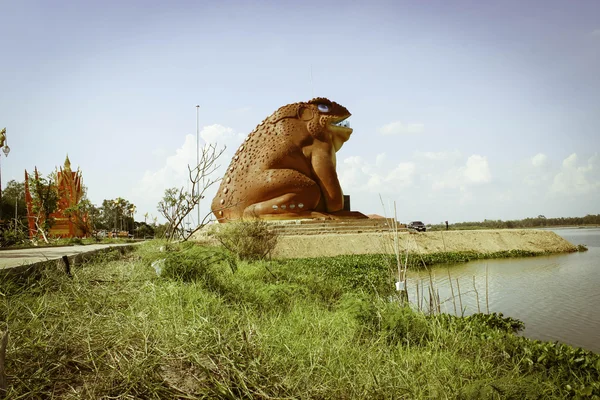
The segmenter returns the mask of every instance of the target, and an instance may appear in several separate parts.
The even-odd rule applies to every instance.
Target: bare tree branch
[[[212,220],[212,211],[206,214],[194,229],[189,230],[185,230],[184,225],[184,220],[200,203],[204,199],[206,191],[221,180],[219,178],[215,179],[213,176],[215,171],[220,167],[217,162],[224,152],[226,147],[220,149],[214,144],[208,144],[202,150],[198,164],[193,169],[188,164],[188,171],[189,179],[192,185],[191,192],[187,192],[183,187],[179,188],[172,188],[165,190],[165,195],[158,205],[158,211],[168,220],[168,226],[165,235],[168,240],[180,239],[185,241]]]

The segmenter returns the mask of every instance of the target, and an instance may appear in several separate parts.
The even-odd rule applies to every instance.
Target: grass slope
[[[172,246],[150,241],[121,261],[106,255],[75,270],[71,280],[56,269],[22,282],[0,281],[0,330],[11,331],[5,362],[9,380],[7,399],[81,399],[247,398],[260,399],[303,398],[309,399],[462,398],[512,398],[519,399],[587,397],[600,394],[600,358],[595,354],[563,345],[533,341],[514,335],[521,323],[498,315],[477,315],[467,318],[422,315],[391,300],[395,296],[387,262],[375,256],[356,256],[277,262],[233,262],[217,250],[187,244]],[[159,278],[151,264],[163,258],[155,267],[163,270]]]

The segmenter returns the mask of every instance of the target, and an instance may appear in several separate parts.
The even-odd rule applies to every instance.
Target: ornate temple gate
[[[56,188],[58,196],[57,210],[49,215],[54,221],[48,232],[49,236],[63,238],[86,237],[91,235],[91,227],[89,222],[87,213],[83,214],[76,207],[82,199],[84,195],[81,173],[79,170],[75,171],[71,171],[71,164],[67,155],[63,166],[57,171],[56,184]],[[38,235],[38,226],[42,226],[45,220],[45,213],[42,209],[42,205],[36,204],[36,200],[32,198],[29,186],[29,177],[27,171],[25,171],[25,184],[27,208],[29,231],[30,239]],[[40,180],[37,167],[34,172],[36,181]],[[39,211],[37,216],[34,212],[34,206]]]

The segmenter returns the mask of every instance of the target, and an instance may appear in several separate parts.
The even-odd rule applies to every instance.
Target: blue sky
[[[579,216],[600,211],[600,3],[596,1],[372,1],[368,2],[216,1],[114,1],[96,2],[0,0],[3,30],[0,42],[0,127],[6,126],[10,156],[2,159],[2,180],[23,179],[23,169],[52,172],[68,153],[73,165],[81,168],[91,201],[99,205],[103,200],[123,196],[138,206],[137,220],[146,212],[158,216],[156,206],[166,188],[185,185],[186,164],[195,160],[196,104],[200,105],[201,147],[207,139],[229,148],[221,163],[227,166],[233,150],[258,123],[280,106],[322,95],[345,106],[352,112],[353,136],[337,154],[339,174],[345,194],[351,194],[353,210],[383,214],[379,194],[387,204],[395,200],[400,221],[419,219],[429,222],[524,218],[530,216]],[[209,201],[201,209],[208,212]]]

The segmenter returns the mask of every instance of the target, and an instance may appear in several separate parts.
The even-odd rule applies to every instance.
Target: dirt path
[[[509,230],[440,231],[421,233],[399,233],[398,238],[398,245],[400,249],[424,253],[471,251],[488,253],[512,250],[522,250],[538,252],[568,252],[576,250],[575,246],[551,231],[523,229]],[[331,256],[346,254],[363,254],[392,253],[395,241],[393,235],[385,233],[347,233],[345,234],[299,235],[281,236],[274,252],[275,257],[285,258]]]

